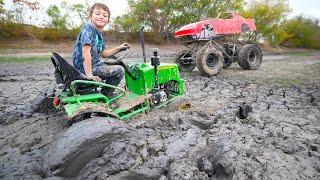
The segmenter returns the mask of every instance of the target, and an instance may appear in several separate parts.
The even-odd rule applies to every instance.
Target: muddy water
[[[169,112],[165,109],[155,110],[124,122],[129,129],[134,131],[135,136],[125,136],[114,139],[103,147],[101,153],[93,158],[80,170],[71,176],[80,179],[260,179],[320,179],[320,173],[320,100],[319,67],[320,59],[318,54],[314,56],[302,57],[283,56],[279,62],[273,57],[265,62],[259,71],[243,71],[235,64],[217,76],[208,78],[200,76],[197,71],[190,73],[183,73],[182,77],[186,83],[187,96],[192,100],[192,108],[186,112]],[[10,64],[1,67],[0,79],[1,97],[0,154],[0,178],[7,179],[25,179],[60,178],[47,168],[47,152],[57,140],[68,130],[63,127],[63,116],[60,112],[52,111],[43,111],[48,105],[40,101],[47,95],[51,93],[52,86],[51,65],[46,63],[37,64],[38,69],[34,70],[30,64],[22,66]],[[36,110],[34,104],[41,104],[43,108]]]

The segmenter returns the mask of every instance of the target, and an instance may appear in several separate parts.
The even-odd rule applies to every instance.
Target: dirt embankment
[[[114,139],[104,147],[98,158],[94,158],[81,169],[75,176],[80,179],[219,179],[320,179],[320,173],[320,78],[320,52],[314,52],[304,56],[288,55],[265,56],[261,69],[254,71],[243,71],[236,63],[216,76],[208,78],[200,76],[196,70],[190,73],[181,73],[186,85],[186,96],[192,99],[192,108],[186,112],[174,112],[168,113],[165,109],[155,110],[134,118],[123,125],[129,131],[129,135]],[[52,171],[45,169],[47,160],[47,152],[58,137],[68,130],[63,127],[63,117],[60,112],[52,111],[34,111],[34,105],[42,99],[40,93],[44,96],[53,85],[52,67],[50,63],[41,62],[34,64],[14,64],[10,63],[2,64],[0,68],[0,98],[1,104],[0,123],[0,178],[9,179],[39,179],[54,176]]]

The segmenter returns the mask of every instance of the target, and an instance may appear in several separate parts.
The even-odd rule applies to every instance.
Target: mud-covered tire
[[[232,62],[229,58],[225,57],[227,58],[224,58],[223,68],[227,68],[231,66]]]
[[[252,44],[248,44],[244,46],[240,49],[238,63],[242,69],[249,70],[255,70],[260,68],[262,61],[263,56],[262,53],[261,49],[256,45]]]
[[[179,51],[175,58],[176,63],[178,66],[180,71],[183,72],[191,72],[196,66],[196,64],[195,60],[194,60],[190,62],[185,61],[182,59],[181,58],[183,57],[188,58],[193,56],[194,55],[194,51],[190,50],[181,50],[183,51]]]
[[[200,51],[196,58],[196,64],[199,71],[202,75],[207,76],[212,76],[218,74],[221,70],[223,66],[224,59],[221,51],[218,50],[213,47],[210,46]]]
[[[186,97],[177,97],[171,101],[167,109],[168,112],[173,112],[177,111],[184,112],[191,108],[192,106],[191,99]]]
[[[75,177],[81,170],[85,165],[93,159],[100,156],[104,148],[109,144],[114,141],[130,136],[131,136],[135,133],[128,134],[133,131],[126,125],[112,118],[98,117],[94,117],[96,118],[91,118],[72,125],[51,147],[45,156],[44,166],[48,174],[56,175],[64,177]]]

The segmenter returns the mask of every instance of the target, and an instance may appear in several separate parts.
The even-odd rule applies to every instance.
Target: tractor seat
[[[64,84],[64,90],[69,89],[70,87],[71,82],[75,80],[86,80],[91,81],[91,79],[90,79],[76,69],[64,59],[57,53],[53,52],[53,56],[51,58],[53,64],[55,68],[55,72],[54,72],[57,84]],[[97,91],[97,86],[93,85],[77,85],[75,88],[76,92],[80,94],[84,94],[89,93],[87,92]]]

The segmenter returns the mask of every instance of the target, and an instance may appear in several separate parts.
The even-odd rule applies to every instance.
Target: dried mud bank
[[[136,117],[127,122],[119,122],[124,134],[120,133],[105,144],[99,153],[79,169],[66,175],[68,179],[72,178],[81,179],[228,179],[320,179],[320,173],[320,86],[315,72],[312,76],[300,75],[309,81],[305,84],[283,84],[275,83],[264,76],[270,68],[279,66],[272,61],[267,61],[259,71],[242,71],[234,66],[215,77],[202,77],[196,72],[181,74],[186,83],[187,96],[192,100],[192,107],[189,111],[168,113],[167,109],[154,110],[147,114]],[[13,87],[24,87],[23,82],[30,93],[24,94],[22,90],[18,92],[12,91],[8,92],[2,91],[1,100],[7,100],[1,107],[3,120],[0,129],[0,178],[9,179],[63,179],[56,170],[60,168],[59,163],[54,167],[50,167],[51,160],[48,151],[58,139],[68,130],[62,127],[63,118],[60,112],[29,111],[27,116],[20,116],[17,112],[26,112],[25,108],[30,107],[38,92],[50,93],[47,89],[39,86],[50,87],[52,77],[45,74],[37,80],[28,81],[23,75],[19,76],[22,80],[17,83],[13,81],[4,81],[8,87],[11,82]],[[290,61],[283,61],[291,69],[297,66],[291,63],[306,63],[290,57]],[[5,114],[14,107],[16,114]],[[283,79],[288,79],[289,74],[283,73]],[[1,79],[16,79],[2,75]],[[39,85],[30,86],[27,82],[34,82]],[[9,97],[10,92],[16,97]],[[320,62],[316,57],[314,62]],[[23,104],[16,103],[20,100]]]

